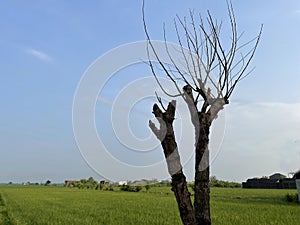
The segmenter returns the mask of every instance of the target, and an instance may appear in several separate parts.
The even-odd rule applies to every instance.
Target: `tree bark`
[[[194,100],[192,89],[190,85],[186,85],[183,87],[184,99],[188,106],[191,118],[191,120],[195,130],[195,173],[194,196],[194,211],[197,225],[211,225],[210,208],[210,189],[209,182],[210,170],[209,147],[208,149],[210,128],[213,120],[217,117],[218,112],[223,109],[223,107],[226,102],[222,98],[218,99],[211,99],[206,96],[204,91],[202,92],[202,96],[204,100],[201,111],[197,110],[197,101]]]
[[[209,158],[209,151],[208,147],[209,139],[209,134],[211,123],[211,116],[207,113],[203,113],[199,112],[199,134],[198,139],[196,143],[195,162],[195,176],[194,195],[194,199],[195,217],[198,225],[211,225],[210,210],[210,194],[209,177],[210,173]]]
[[[158,105],[154,103],[153,109],[153,113],[159,122],[160,128],[158,129],[153,122],[149,121],[149,126],[152,131],[161,142],[161,143],[168,167],[168,171],[172,178],[172,190],[174,193],[180,213],[181,219],[184,225],[196,225],[195,213],[193,207],[187,185],[185,176],[183,172],[174,133],[173,124],[175,113],[176,105],[176,101],[170,102],[166,111],[162,112]]]
[[[179,172],[181,173],[178,173],[172,176],[172,190],[174,193],[176,199],[180,214],[181,219],[184,225],[196,225],[195,215],[194,212],[192,203],[190,197],[190,193],[188,190],[187,184],[186,182],[186,178],[182,171]]]

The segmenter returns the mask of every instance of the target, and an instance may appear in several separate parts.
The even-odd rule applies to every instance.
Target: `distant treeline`
[[[78,181],[70,181],[68,184],[66,181],[65,186],[70,187],[81,189],[94,189],[99,190],[97,189],[102,189],[104,185],[102,185],[98,182],[92,177],[91,177],[87,179],[82,179]]]
[[[228,188],[241,188],[242,186],[242,184],[237,182],[226,181],[220,180],[217,179],[216,176],[212,176],[211,178],[210,176],[210,187]],[[190,182],[192,183],[189,183],[189,186],[194,189],[194,182]]]
[[[87,179],[82,179],[68,184],[68,187],[72,187],[82,189],[88,189],[105,190],[114,191],[115,187],[120,187],[121,192],[122,191],[133,191],[137,192],[141,190],[141,187],[146,187],[144,188],[148,191],[151,187],[166,187],[171,186],[171,181],[166,181],[168,180],[162,181],[153,180],[145,181],[147,180],[132,182],[128,182],[128,184],[124,185],[118,185],[117,183],[107,184],[102,184],[98,182],[92,177],[91,177]],[[215,177],[217,176],[212,176],[210,179],[210,187],[236,188],[240,188],[242,187],[241,183],[227,181],[219,180]],[[194,187],[194,183],[189,181],[188,185],[192,188]]]
[[[241,188],[242,186],[242,184],[241,183],[226,181],[219,180],[215,177],[217,176],[212,176],[210,179],[210,187],[216,187],[233,188]]]

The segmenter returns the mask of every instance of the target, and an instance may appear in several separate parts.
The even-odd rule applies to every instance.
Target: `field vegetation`
[[[114,191],[97,190],[46,186],[2,186],[0,189],[0,225],[63,225],[71,224],[92,225],[96,224],[115,225],[131,224],[152,225],[180,225],[181,223],[177,207],[176,201],[170,187],[144,187],[138,192],[133,192],[121,191],[120,188],[114,188]],[[299,224],[300,218],[300,204],[293,202],[287,202],[286,195],[296,195],[296,190],[267,190],[251,189],[229,188],[212,188],[211,193],[211,205],[212,223],[215,225],[247,225],[295,225]]]

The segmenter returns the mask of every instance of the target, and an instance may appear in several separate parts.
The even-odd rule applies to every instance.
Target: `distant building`
[[[120,181],[119,180],[118,185],[122,186],[123,185],[127,185],[127,181]]]
[[[278,180],[282,179],[287,178],[285,175],[278,173],[276,173],[274,174],[269,177],[271,180]]]
[[[285,178],[287,177],[279,173],[275,173],[268,178],[267,177],[259,178],[255,178],[247,179],[247,181],[242,183],[242,187],[245,188],[251,188],[270,189],[296,189],[296,183],[294,178]]]
[[[101,180],[100,182],[100,186],[101,184],[104,185],[109,185],[110,183],[110,181],[108,180]]]

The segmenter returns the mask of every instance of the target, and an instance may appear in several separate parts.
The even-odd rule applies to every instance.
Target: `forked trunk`
[[[172,178],[172,190],[174,193],[180,213],[181,219],[184,225],[196,225],[196,223],[194,211],[187,185],[185,176],[182,171],[182,167],[176,141],[172,124],[174,119],[176,106],[176,102],[172,100],[169,104],[166,112],[162,112],[156,104],[153,107],[153,113],[159,122],[160,124],[160,129],[156,128],[154,124],[149,120],[149,126],[158,139],[161,141],[168,168],[169,173]]]

